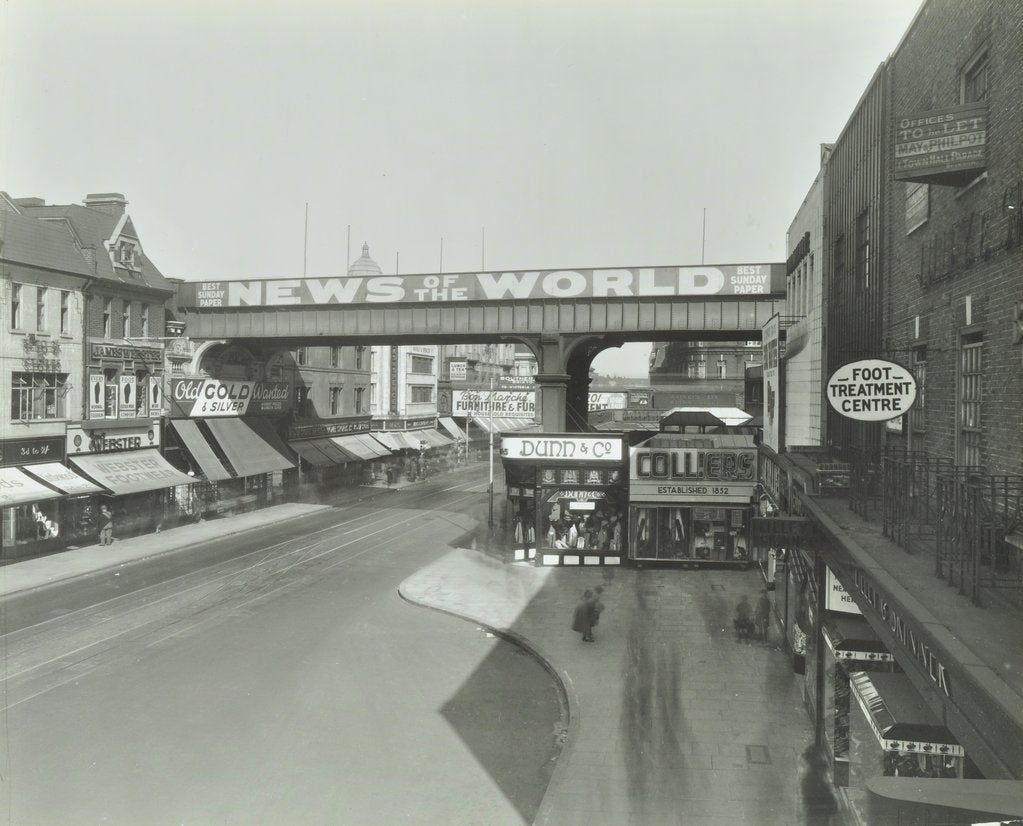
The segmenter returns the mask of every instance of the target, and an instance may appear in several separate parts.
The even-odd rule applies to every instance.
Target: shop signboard
[[[939,184],[959,184],[986,168],[986,142],[987,106],[983,101],[965,104],[896,118],[892,177],[896,180],[913,181]]]
[[[749,505],[755,492],[757,463],[756,450],[747,448],[694,448],[640,447],[630,449],[630,499],[651,503],[675,503],[682,501],[716,502]]]
[[[917,395],[916,381],[911,371],[896,363],[878,359],[867,359],[845,364],[837,369],[828,380],[826,389],[828,401],[832,408],[844,417],[860,421],[877,422],[891,420],[903,415],[912,407]]]
[[[619,463],[624,460],[623,439],[604,435],[600,436],[548,434],[532,434],[528,435],[505,435],[501,437],[501,458],[545,462],[586,462]]]
[[[361,433],[369,433],[371,429],[371,420],[367,417],[360,418],[326,422],[318,424],[300,425],[294,425],[289,428],[287,438],[292,439],[310,438],[320,436],[331,436]]]
[[[89,377],[89,395],[88,399],[89,411],[89,419],[105,418],[106,401],[105,378],[103,372],[90,372]]]
[[[127,373],[122,373],[119,377],[118,406],[119,406],[119,418],[136,418],[136,378],[133,374]]]
[[[160,420],[152,420],[146,424],[123,427],[112,423],[108,428],[86,429],[79,425],[68,425],[65,438],[65,448],[68,455],[95,453],[104,453],[128,450],[160,447]]]
[[[861,615],[862,613],[853,599],[831,569],[827,566],[826,575],[826,585],[825,608],[830,611]]]
[[[467,373],[467,361],[451,361],[449,364],[449,380],[465,380]]]
[[[177,304],[183,308],[221,308],[413,303],[448,303],[636,297],[660,298],[682,296],[764,295],[785,290],[785,264],[764,264],[495,272],[361,277],[308,278],[194,282],[180,285]]]
[[[234,417],[250,415],[273,415],[286,412],[291,406],[291,384],[284,381],[235,381],[206,378],[185,378],[171,380],[170,408],[172,417]]]
[[[96,362],[102,361],[141,362],[156,364],[163,364],[164,350],[160,347],[148,347],[129,345],[119,345],[100,343],[92,343],[92,360]]]
[[[60,436],[54,437],[37,437],[33,438],[0,440],[0,466],[26,465],[43,462],[60,462],[64,456],[64,438]]]
[[[465,416],[469,414],[476,416],[486,416],[492,414],[499,417],[535,419],[535,390],[452,390],[452,416]]]
[[[628,396],[627,392],[590,392],[588,400],[588,410],[592,411],[609,410],[622,410],[626,409]]]

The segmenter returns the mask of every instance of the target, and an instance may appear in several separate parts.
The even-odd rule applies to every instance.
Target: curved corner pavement
[[[737,643],[731,629],[732,609],[742,593],[754,595],[763,583],[755,571],[695,571],[594,568],[538,568],[523,563],[505,564],[474,551],[455,548],[399,585],[399,593],[408,602],[465,618],[519,644],[537,656],[562,683],[568,707],[568,735],[534,823],[562,826],[608,823],[794,824],[806,822],[799,790],[799,756],[814,739],[799,685],[774,626],[772,643]],[[603,583],[605,608],[592,645],[570,630],[571,615],[584,589]]]

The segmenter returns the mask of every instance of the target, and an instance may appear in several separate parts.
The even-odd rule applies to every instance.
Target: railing
[[[850,478],[849,507],[863,519],[869,520],[877,514],[884,497],[882,470],[882,463],[873,453],[861,452],[855,455],[850,465]]]
[[[983,475],[975,468],[956,468],[957,472],[944,475],[938,479],[939,522],[936,561],[936,574],[959,588],[961,594],[969,595],[974,604],[981,605],[981,588],[1023,588],[1023,551],[1008,541],[1008,537],[1023,525],[1023,477]]]
[[[915,452],[889,450],[884,457],[883,470],[882,522],[884,535],[911,553],[934,547],[937,539],[938,508],[937,493],[939,478],[955,472],[952,460]]]

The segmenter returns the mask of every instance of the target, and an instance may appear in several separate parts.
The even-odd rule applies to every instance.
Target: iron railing
[[[933,456],[923,453],[889,449],[884,458],[883,467],[882,522],[884,535],[910,553],[935,547],[937,539],[938,505],[937,499],[938,479],[951,473],[955,467],[952,460]]]

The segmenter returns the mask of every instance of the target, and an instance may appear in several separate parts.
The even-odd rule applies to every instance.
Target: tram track
[[[4,691],[1,710],[9,709],[74,681],[96,669],[125,658],[139,656],[142,650],[200,630],[204,625],[244,614],[255,604],[289,590],[313,583],[327,571],[349,563],[422,531],[427,521],[457,524],[452,510],[478,499],[479,491],[466,493],[461,485],[441,491],[425,490],[413,497],[313,529],[299,537],[272,542],[221,562],[169,578],[3,635]],[[431,507],[427,515],[416,508],[417,502],[429,498]],[[356,547],[354,551],[336,558],[340,552]]]

